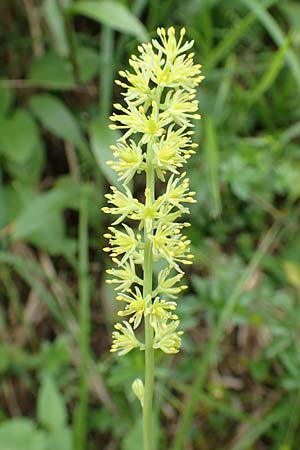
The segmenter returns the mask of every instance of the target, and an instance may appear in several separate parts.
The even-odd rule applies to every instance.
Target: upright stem
[[[111,111],[112,95],[113,78],[114,70],[113,58],[114,52],[114,32],[110,27],[102,26],[100,46],[101,48],[100,54],[99,75],[99,88],[100,92],[99,101],[99,109],[101,118],[105,118],[109,116]]]
[[[153,337],[153,329],[150,323],[150,318],[148,314],[145,317],[145,386],[143,412],[143,426],[144,450],[152,450],[152,409],[154,382],[154,360]],[[151,223],[151,228],[147,230],[145,225],[144,234],[145,249],[144,254],[144,280],[143,294],[144,298],[148,295],[152,295],[153,268],[152,243],[148,236],[153,232],[153,223]],[[146,187],[150,192],[150,196],[146,195],[146,205],[150,207],[149,203],[153,201],[155,196],[155,191],[154,170],[152,162],[152,143],[150,142],[148,146],[147,153],[146,183]]]
[[[79,234],[79,304],[80,326],[80,337],[81,369],[79,391],[79,398],[75,413],[74,422],[74,450],[82,450],[86,449],[87,441],[87,426],[88,404],[88,368],[90,357],[90,316],[89,309],[90,295],[88,273],[88,211],[86,201],[83,191],[80,198]]]

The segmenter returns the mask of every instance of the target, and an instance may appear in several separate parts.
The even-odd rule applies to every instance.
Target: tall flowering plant
[[[109,206],[104,207],[103,211],[117,217],[105,235],[110,245],[104,248],[110,255],[115,266],[107,272],[113,277],[107,281],[115,286],[117,293],[116,299],[122,306],[117,315],[125,319],[115,325],[111,350],[123,356],[135,348],[145,351],[145,385],[140,379],[133,382],[133,389],[141,402],[143,409],[144,450],[152,450],[152,437],[151,420],[154,378],[154,351],[159,350],[169,354],[177,353],[180,349],[182,332],[178,330],[180,321],[176,313],[176,297],[187,287],[180,284],[184,274],[181,265],[191,264],[190,242],[182,231],[190,224],[181,220],[189,211],[186,204],[195,202],[194,193],[189,190],[189,180],[185,172],[181,173],[183,166],[195,151],[197,144],[192,142],[192,120],[199,118],[195,87],[202,81],[200,65],[193,62],[193,53],[186,54],[193,45],[193,41],[183,43],[185,29],[181,29],[179,40],[176,36],[173,26],[166,31],[163,27],[157,30],[159,38],[138,46],[139,56],[133,55],[129,61],[132,71],[119,71],[120,75],[124,80],[115,82],[124,89],[124,106],[118,103],[114,105],[116,112],[111,117],[110,129],[121,129],[126,131],[112,149],[115,160],[107,162],[118,174],[124,188],[120,190],[113,186],[107,197]],[[136,198],[129,187],[136,174],[144,174],[145,186],[143,199]],[[158,179],[163,187],[157,195]],[[143,327],[144,333],[138,332]]]

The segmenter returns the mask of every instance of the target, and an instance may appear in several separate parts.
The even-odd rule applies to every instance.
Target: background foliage
[[[206,79],[198,91],[203,119],[195,133],[201,148],[188,166],[192,187],[197,193],[198,204],[192,208],[190,233],[196,257],[194,266],[188,273],[189,290],[178,305],[185,334],[182,353],[174,357],[158,356],[155,417],[156,449],[189,450],[299,450],[300,430],[300,258],[299,209],[300,175],[300,3],[295,0],[185,0],[100,1],[96,0],[3,0],[0,5],[1,12],[0,150],[0,450],[48,450],[141,449],[140,411],[130,387],[133,379],[143,374],[143,354],[134,352],[121,359],[109,354],[110,335],[115,316],[113,293],[104,283],[107,260],[101,249],[106,220],[100,212],[108,185],[117,181],[105,161],[111,157],[109,147],[117,135],[106,127],[112,101],[121,98],[113,80],[139,42],[153,37],[157,26],[186,26],[188,37],[195,40],[196,60],[202,63]]]

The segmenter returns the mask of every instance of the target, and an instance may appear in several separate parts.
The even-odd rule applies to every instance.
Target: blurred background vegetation
[[[155,36],[157,26],[186,26],[188,38],[195,40],[195,60],[203,64],[205,78],[198,92],[203,119],[195,130],[200,149],[187,167],[198,202],[192,209],[190,234],[196,263],[187,273],[188,292],[179,302],[179,313],[185,333],[182,352],[174,358],[158,355],[155,415],[156,450],[300,450],[300,244],[299,221],[300,175],[300,4],[298,0],[137,0],[133,1],[1,0],[0,7],[0,300],[0,450],[142,450],[140,411],[130,387],[136,376],[143,377],[143,353],[133,352],[121,359],[109,354],[115,308],[113,292],[105,284],[105,267],[109,264],[101,250],[107,219],[100,211],[109,184],[117,181],[105,162],[110,157],[109,146],[118,136],[106,126],[112,103],[122,97],[113,82],[118,70],[124,68],[139,42]]]

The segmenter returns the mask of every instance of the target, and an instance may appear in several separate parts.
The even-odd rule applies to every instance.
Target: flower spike
[[[177,331],[181,321],[176,314],[176,299],[187,286],[180,284],[184,274],[182,265],[191,265],[190,242],[182,232],[189,225],[182,217],[190,212],[187,205],[195,202],[194,194],[189,188],[189,179],[181,169],[195,152],[198,145],[192,142],[194,120],[200,119],[195,89],[203,79],[200,65],[194,63],[194,54],[190,52],[194,41],[184,41],[186,30],[182,28],[177,38],[174,27],[157,29],[158,38],[138,46],[138,55],[132,55],[129,61],[130,69],[119,71],[121,79],[115,81],[123,90],[124,101],[114,105],[110,128],[124,130],[123,136],[111,147],[114,158],[106,163],[116,171],[124,187],[120,190],[113,186],[107,196],[107,205],[101,210],[113,216],[112,224],[104,236],[108,239],[108,246],[103,250],[110,254],[116,266],[106,272],[112,277],[106,282],[116,287],[118,303],[124,307],[117,314],[129,320],[115,325],[111,351],[123,355],[136,348],[146,351],[146,361],[154,350],[159,349],[168,354],[176,353],[180,350],[182,332]],[[136,199],[130,187],[137,174],[144,174],[145,186],[144,193]],[[157,179],[166,184],[164,190],[157,196],[155,192]],[[145,331],[145,344],[136,337],[143,323]],[[163,268],[154,276],[154,265],[159,261]],[[148,390],[146,382],[145,387],[145,404]]]

